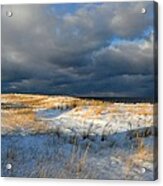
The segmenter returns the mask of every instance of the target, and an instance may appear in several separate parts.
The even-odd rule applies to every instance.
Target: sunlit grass
[[[2,130],[9,131],[21,129],[38,132],[47,131],[49,126],[44,122],[37,119],[35,114],[36,110],[41,108],[46,109],[64,109],[69,108],[74,110],[72,117],[81,117],[81,122],[90,119],[97,119],[101,117],[103,113],[107,113],[110,118],[121,114],[128,113],[132,116],[137,115],[149,116],[153,114],[153,105],[148,103],[130,104],[125,104],[121,103],[117,104],[102,101],[98,100],[90,100],[71,97],[65,96],[58,96],[36,95],[14,94],[2,94],[1,97],[2,102],[5,106],[5,103],[12,105],[8,108],[2,108]],[[12,104],[18,104],[24,106],[22,107],[17,108],[17,106],[13,107]],[[84,112],[83,109],[85,106],[86,110]]]
[[[111,134],[113,128],[109,128],[110,122],[112,122],[113,126],[118,128],[120,124],[122,128],[123,123],[133,121],[132,125],[139,122],[140,128],[143,121],[143,127],[146,125],[151,126],[150,118],[153,117],[153,104],[147,103],[139,103],[135,104],[129,103],[114,103],[97,100],[91,100],[65,96],[30,95],[12,94],[1,94],[2,106],[2,134],[15,134],[15,133],[28,136],[33,135],[37,138],[41,134],[46,134],[48,137],[57,139],[62,141],[62,137],[64,138],[62,127],[55,125],[55,121],[54,119],[52,125],[48,121],[40,119],[36,114],[39,109],[51,109],[68,110],[68,117],[74,119],[73,121],[81,122],[81,126],[89,124],[81,135],[83,141],[90,140],[94,125],[93,121],[97,123],[97,125],[101,125],[100,121],[104,120],[107,122],[102,125],[100,140],[99,144],[105,144],[106,136]],[[80,155],[77,150],[72,150],[72,153],[66,163],[64,160],[63,154],[57,154],[56,156],[52,154],[49,155],[49,159],[40,155],[38,159],[36,159],[37,172],[31,172],[25,173],[29,176],[45,177],[68,178],[97,178],[97,171],[89,168],[88,160],[89,144]],[[131,177],[130,173],[134,167],[141,167],[144,162],[153,162],[153,151],[149,148],[144,146],[143,137],[138,136],[133,138],[135,139],[137,145],[133,150],[131,146],[132,152],[129,153],[127,158],[120,154],[121,155],[114,154],[115,158],[117,155],[120,161],[121,159],[125,165],[126,179]],[[58,161],[55,158],[61,158],[59,161],[64,162],[60,169],[55,172],[53,166],[53,175],[51,175],[49,163]],[[77,141],[78,136],[67,136],[65,143],[68,143],[75,146],[79,151],[80,145],[79,147]],[[12,150],[9,150],[7,156],[11,161],[18,157],[17,152],[12,146]],[[116,148],[116,143],[113,139],[113,142],[108,142],[108,146],[103,147],[109,150]],[[45,146],[49,149],[53,148],[55,146],[49,146],[48,142]],[[134,145],[134,142],[130,144]],[[150,116],[148,121],[148,116]]]

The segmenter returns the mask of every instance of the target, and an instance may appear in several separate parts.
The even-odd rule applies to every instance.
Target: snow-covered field
[[[123,179],[146,180],[155,180],[154,174],[157,167],[154,154],[155,141],[157,133],[154,126],[156,125],[155,121],[156,117],[154,114],[154,105],[149,103],[139,103],[135,104],[123,103],[112,103],[93,100],[87,100],[69,97],[53,96],[42,96],[11,94],[13,95],[2,95],[2,176],[31,177],[69,178],[107,179]],[[12,164],[11,170],[6,169],[6,164]]]

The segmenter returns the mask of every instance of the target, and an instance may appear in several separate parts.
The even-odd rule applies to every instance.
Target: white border
[[[29,0],[1,0],[1,4],[20,4],[24,3],[26,4],[30,3],[35,4],[40,4],[55,3],[82,3],[97,2],[130,2],[134,1],[139,2],[137,1],[142,2],[142,0],[36,0],[35,1]],[[153,1],[151,0],[143,0],[144,1]],[[156,1],[158,2],[161,0]]]
[[[93,186],[96,184],[97,186],[103,184],[103,185],[114,184],[115,186],[119,186],[120,184],[125,185],[141,185],[139,184],[148,185],[152,185],[154,184],[159,185],[163,185],[163,177],[162,179],[163,171],[163,150],[161,146],[163,142],[163,114],[161,114],[161,110],[163,110],[163,98],[162,94],[163,96],[163,50],[162,52],[163,46],[163,40],[162,36],[163,30],[163,21],[160,21],[161,20],[163,20],[163,0],[157,0],[158,4],[159,3],[159,180],[158,180],[154,182],[147,182],[127,181],[116,181],[108,180],[110,181],[98,180],[69,180],[49,179],[40,179],[20,178],[0,178],[0,183],[1,185],[10,186],[16,186],[21,185],[25,186],[30,185],[40,186],[45,185],[49,186],[50,185],[56,185],[65,186],[80,185]],[[52,3],[63,3],[74,2],[78,3],[87,2],[119,2],[124,0],[103,0],[105,1],[99,0],[34,0],[36,1],[30,0],[1,0],[1,4],[14,4],[31,3],[35,4],[35,3],[39,4]],[[133,0],[127,0],[129,1],[127,2],[131,1]]]

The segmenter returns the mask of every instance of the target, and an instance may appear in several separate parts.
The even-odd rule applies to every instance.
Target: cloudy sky
[[[154,84],[153,39],[154,32],[153,23],[153,2],[133,3],[107,3],[85,4],[27,5],[2,6],[2,93],[9,93],[14,92],[21,93],[62,94],[84,96],[106,96],[152,97]],[[11,17],[6,16],[7,10],[13,13]],[[141,13],[142,8],[146,8],[146,14]]]

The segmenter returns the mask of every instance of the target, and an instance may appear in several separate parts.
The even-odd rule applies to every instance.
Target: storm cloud
[[[154,2],[133,2],[131,3],[106,3],[84,4],[28,5],[8,5],[2,6],[2,92],[8,93],[12,92],[21,93],[65,94],[83,96],[114,96],[153,97],[154,77],[153,45],[154,31],[153,18],[154,20],[153,10]],[[6,16],[7,11],[14,12],[11,17]],[[144,14],[140,13],[142,8],[146,8],[147,12]]]

